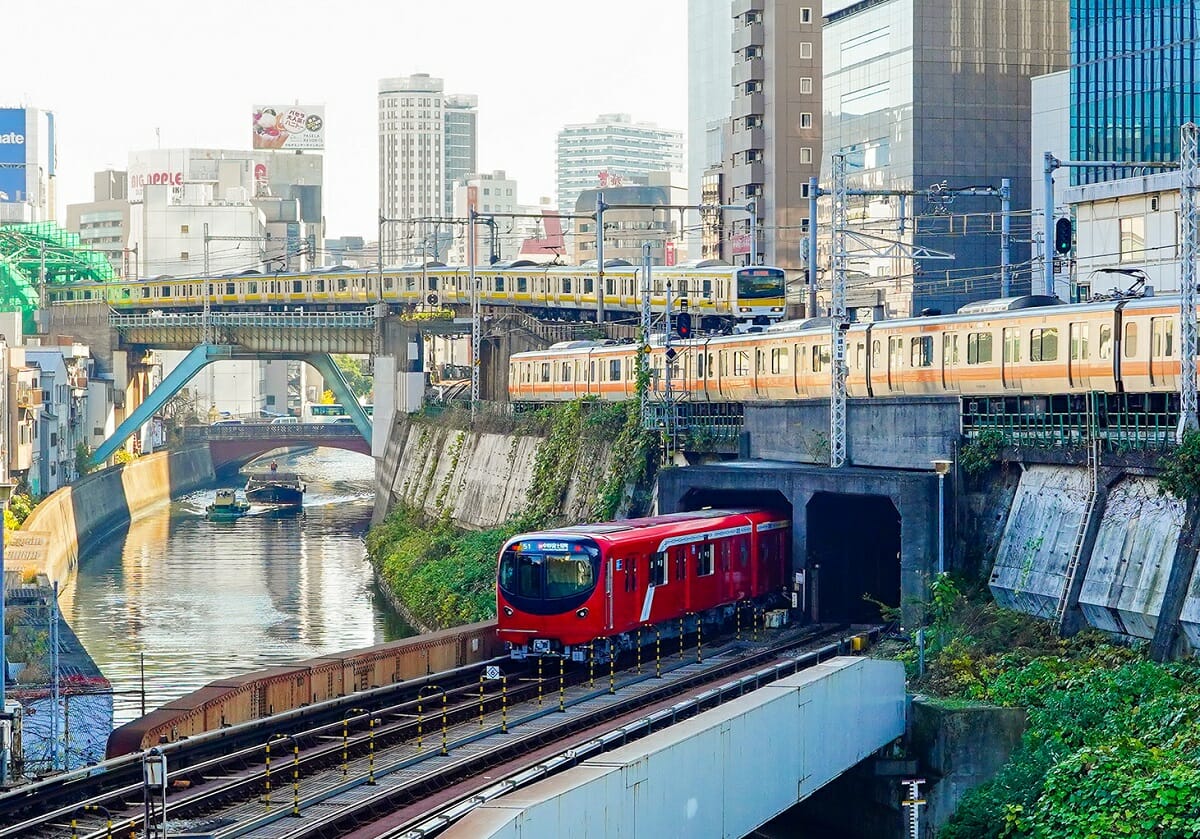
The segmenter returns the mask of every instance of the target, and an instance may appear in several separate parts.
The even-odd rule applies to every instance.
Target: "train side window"
[[[588,381],[592,382],[596,381],[596,376],[595,361],[589,361],[588,376]]]
[[[1003,362],[1006,364],[1012,364],[1019,363],[1021,358],[1020,348],[1021,348],[1019,329],[1013,328],[1005,328],[1002,333],[1003,347]]]
[[[933,341],[932,336],[923,336],[910,339],[910,361],[912,367],[930,367],[932,364],[932,357]]]
[[[527,293],[528,289],[528,279],[525,277],[517,277],[517,293]]]
[[[609,362],[609,381],[621,381],[621,359],[611,359]]]
[[[394,289],[395,282],[395,278],[390,276],[384,278],[384,289],[390,291]]]
[[[649,578],[651,587],[665,585],[667,581],[667,575],[666,552],[656,552],[651,555],[650,564],[650,574]]]
[[[713,547],[709,542],[701,545],[697,548],[696,565],[696,572],[697,576],[706,576],[714,573],[713,551]]]
[[[415,291],[415,276],[406,276],[406,291]]]
[[[882,365],[882,360],[881,355],[882,351],[881,342],[877,340],[872,341],[871,360],[871,364],[874,369],[879,369]]]
[[[811,366],[812,372],[820,373],[830,365],[830,346],[822,344],[813,346],[811,350]]]
[[[258,294],[259,292],[258,281],[249,281],[248,286],[248,293],[253,294]]]
[[[968,333],[967,342],[967,361],[968,365],[988,363],[992,362],[992,336],[990,332]]]
[[[771,348],[771,373],[776,374],[786,371],[788,358],[786,351],[782,348]]]
[[[572,294],[571,278],[565,276],[562,280],[562,293],[567,294]]]
[[[583,294],[592,294],[594,291],[594,279],[589,277],[584,279],[583,284]]]
[[[1030,362],[1053,361],[1058,358],[1058,337],[1056,328],[1041,328],[1030,330]]]
[[[316,282],[316,289],[315,289],[318,293],[322,293],[326,291],[326,283],[324,279],[318,279]]]
[[[1088,357],[1088,324],[1085,322],[1076,322],[1070,324],[1069,328],[1070,340],[1070,357],[1072,361],[1086,360]]]
[[[506,289],[504,287],[505,281],[503,276],[495,276],[495,290],[498,292],[502,292]]]
[[[714,365],[714,353],[707,353],[707,364],[708,376],[715,376],[716,372]]]
[[[866,346],[865,342],[857,342],[855,346],[855,368],[860,370],[864,369],[864,365],[866,350]]]
[[[561,367],[561,381],[566,382],[571,382],[571,366],[570,362],[562,362]]]
[[[702,292],[705,297],[710,297],[712,293],[712,281],[707,279],[702,281]]]
[[[1111,359],[1112,353],[1112,326],[1108,324],[1104,324],[1100,326],[1099,335],[1099,358],[1104,360]]]
[[[681,548],[676,550],[675,555],[675,576],[677,580],[685,580],[687,575],[687,552],[686,548]]]
[[[293,283],[293,293],[298,294],[303,294],[303,283],[299,280],[294,280]]]
[[[544,383],[550,381],[550,362],[544,362],[541,364],[540,377],[540,381]]]
[[[720,351],[719,356],[720,375],[724,376],[728,374],[728,355],[727,351]]]
[[[229,281],[226,285],[225,295],[232,296],[236,294],[236,290],[235,283]]]
[[[1124,344],[1124,357],[1128,359],[1136,358],[1138,353],[1137,340],[1137,324],[1133,322],[1128,322],[1125,327]]]
[[[429,288],[431,290],[437,290],[438,286],[438,278],[435,276],[428,276]],[[502,289],[502,278],[498,278],[498,289]]]
[[[889,369],[894,371],[902,369],[903,365],[903,337],[889,337]]]

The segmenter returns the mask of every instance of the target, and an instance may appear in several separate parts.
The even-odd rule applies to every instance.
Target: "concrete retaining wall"
[[[65,585],[77,567],[81,553],[89,543],[178,494],[189,491],[214,479],[207,445],[176,451],[153,453],[123,466],[111,467],[54,492],[40,503],[10,540],[5,557],[7,566],[44,573],[53,581]]]
[[[483,530],[502,524],[523,512],[542,436],[469,432],[425,422],[402,422],[392,427],[382,460],[377,462],[376,522],[396,503],[404,503],[436,517],[448,512],[458,525]],[[572,475],[562,513],[572,521],[587,519],[600,482],[609,469],[611,453],[596,446],[583,443],[576,464],[562,464]]]

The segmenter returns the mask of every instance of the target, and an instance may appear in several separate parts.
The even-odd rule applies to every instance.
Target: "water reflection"
[[[233,522],[208,522],[203,509],[213,499],[213,489],[194,493],[146,516],[83,555],[77,580],[60,598],[63,613],[116,691],[115,716],[117,725],[140,714],[140,654],[145,654],[145,689],[147,710],[222,676],[403,637],[412,632],[391,610],[376,589],[362,540],[371,514],[373,461],[353,453],[325,449],[280,460],[281,468],[300,473],[307,484],[304,512],[298,515],[254,514]]]

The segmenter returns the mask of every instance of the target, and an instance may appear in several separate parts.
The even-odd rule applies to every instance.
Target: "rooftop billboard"
[[[269,150],[319,150],[324,148],[324,133],[325,119],[323,106],[289,106],[266,105],[255,106],[253,116],[253,148]]]
[[[28,146],[26,132],[26,110],[19,108],[0,108],[0,203],[12,203],[21,202],[26,199],[26,164],[28,153]]]

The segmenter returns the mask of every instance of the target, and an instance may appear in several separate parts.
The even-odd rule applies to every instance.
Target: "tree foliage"
[[[999,458],[1005,442],[1005,438],[1002,432],[994,429],[984,429],[974,438],[964,443],[960,448],[958,458],[960,467],[967,476],[976,478],[984,474]]]
[[[1161,471],[1158,478],[1159,493],[1163,495],[1169,494],[1183,501],[1200,498],[1200,431],[1187,430],[1178,446],[1160,458],[1158,464]]]
[[[354,357],[346,354],[336,354],[331,357],[345,379],[352,393],[358,398],[370,397],[373,392],[374,380],[366,359]]]

